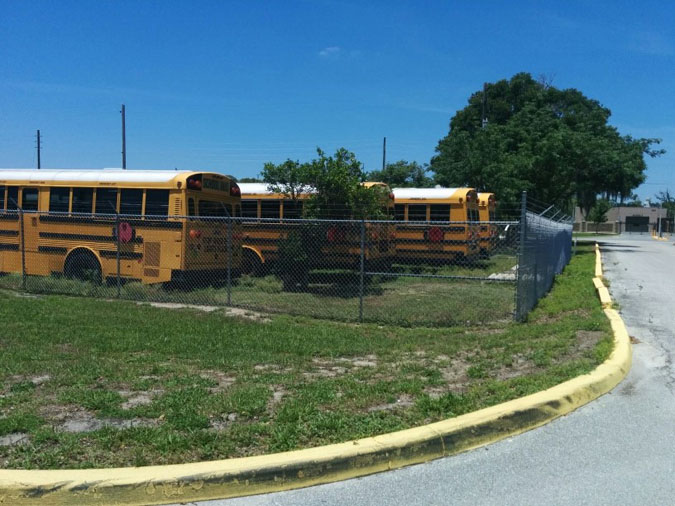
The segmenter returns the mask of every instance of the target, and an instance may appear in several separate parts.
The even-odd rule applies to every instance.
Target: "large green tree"
[[[357,219],[382,217],[383,202],[388,198],[388,192],[376,187],[368,188],[362,184],[366,179],[366,174],[363,169],[363,164],[356,158],[355,154],[343,148],[338,149],[331,157],[317,147],[317,158],[307,162],[303,162],[288,160],[278,165],[266,163],[261,174],[271,191],[285,194],[295,200],[299,194],[311,191],[311,195],[305,206],[305,216],[309,218],[336,219]]]
[[[391,187],[431,187],[434,183],[432,178],[426,175],[429,170],[428,165],[421,165],[414,161],[410,162],[404,160],[400,160],[395,162],[386,164],[385,169],[370,172],[367,177],[371,181],[378,181],[386,183]]]
[[[613,200],[632,196],[632,191],[645,180],[646,156],[658,156],[665,151],[651,148],[661,140],[637,138],[620,134],[616,128],[608,124],[610,110],[575,89],[558,89],[546,83],[537,81],[528,73],[518,73],[510,79],[490,84],[470,97],[468,105],[451,119],[449,134],[439,141],[431,165],[437,183],[446,186],[472,186],[484,191],[493,191],[504,206],[516,208],[521,191],[526,191],[537,200],[570,209],[575,200],[586,216],[600,195]]]

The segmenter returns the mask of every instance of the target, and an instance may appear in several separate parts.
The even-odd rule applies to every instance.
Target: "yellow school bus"
[[[496,245],[498,238],[498,231],[496,226],[490,222],[495,222],[496,201],[494,193],[488,193],[482,192],[478,194],[480,226],[480,250],[481,256],[489,256]]]
[[[479,254],[479,220],[478,199],[476,191],[471,188],[394,188],[395,205],[396,233],[396,260],[425,261],[441,262],[471,260]]]
[[[0,169],[0,272],[33,275],[63,274],[69,277],[99,281],[117,277],[119,264],[119,278],[140,281],[145,284],[175,281],[225,272],[229,249],[231,253],[230,268],[236,271],[241,267],[241,233],[233,226],[228,235],[226,217],[240,215],[240,190],[231,178],[219,174],[206,172],[104,169],[98,170],[72,170]]]
[[[300,229],[304,224],[298,220],[303,218],[304,205],[311,196],[311,192],[303,193],[294,200],[283,194],[270,191],[266,183],[239,183],[242,197],[243,239],[243,256],[242,272],[257,273],[263,272],[278,259],[280,242],[287,238],[290,231]],[[322,242],[321,250],[310,261],[313,267],[332,267],[351,268],[357,265],[360,260],[361,247],[360,224],[356,222],[336,222],[327,221],[323,223]],[[394,241],[395,229],[393,225],[384,221],[380,224],[369,221],[366,225],[364,258],[370,265],[390,262],[395,253]],[[374,182],[366,182],[362,185],[367,188],[380,188],[383,195],[383,217],[389,218],[393,209],[393,195],[386,183]]]

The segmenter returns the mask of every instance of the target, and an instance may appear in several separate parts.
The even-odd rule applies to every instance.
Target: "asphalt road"
[[[675,278],[675,245],[671,242],[656,241],[647,236],[623,236],[603,240],[602,249],[606,277],[610,282],[610,293],[620,306],[629,334],[638,341],[633,348],[633,366],[628,376],[615,390],[584,407],[539,429],[470,452],[403,469],[338,483],[267,495],[199,503],[203,506],[316,505],[448,505],[559,504],[570,505],[675,504]]]

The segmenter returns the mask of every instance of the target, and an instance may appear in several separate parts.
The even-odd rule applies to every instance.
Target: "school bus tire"
[[[244,248],[243,251],[242,265],[241,272],[244,274],[255,276],[261,276],[263,273],[263,260],[261,255],[256,251],[250,248]]]
[[[85,281],[89,281],[100,285],[102,281],[102,271],[100,262],[93,252],[84,248],[80,248],[74,250],[69,253],[64,263],[64,273],[65,277]]]

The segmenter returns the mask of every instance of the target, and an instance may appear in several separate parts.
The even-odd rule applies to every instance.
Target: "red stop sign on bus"
[[[118,226],[118,238],[121,243],[129,243],[133,238],[133,228],[129,223],[125,222],[121,222]]]

